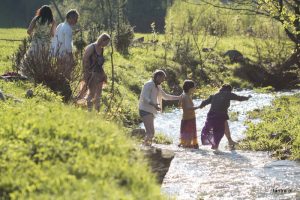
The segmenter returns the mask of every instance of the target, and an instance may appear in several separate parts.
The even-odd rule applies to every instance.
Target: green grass
[[[161,199],[159,187],[141,155],[136,149],[136,144],[126,133],[124,125],[128,127],[134,126],[139,122],[138,109],[138,97],[143,83],[151,78],[154,69],[167,68],[176,74],[172,81],[178,81],[181,85],[184,77],[180,73],[180,64],[173,60],[173,51],[167,50],[167,67],[164,58],[164,49],[159,44],[130,48],[130,55],[124,56],[114,53],[115,73],[115,94],[110,112],[88,113],[85,109],[77,108],[72,105],[62,104],[60,96],[56,95],[43,86],[39,85],[35,86],[29,82],[6,82],[0,79],[0,89],[13,97],[4,102],[0,102],[0,175],[0,196],[5,198],[18,199],[65,199],[71,197],[75,199],[92,199],[96,197],[100,199],[117,199],[121,197],[125,199]],[[17,49],[20,42],[10,42],[0,41],[0,72],[11,71],[11,62],[7,57],[12,55]],[[108,58],[104,67],[109,77],[108,87],[104,89],[102,101],[104,103],[102,111],[111,99],[110,91],[111,81],[111,68],[109,60],[109,48],[104,54]],[[0,38],[13,39],[21,39],[26,37],[26,29],[0,29]],[[211,64],[207,70],[220,76],[219,78],[237,84],[245,84],[240,79],[231,76],[231,72],[220,72],[218,66]],[[197,96],[206,97],[215,88],[207,84],[199,85]],[[33,89],[35,96],[31,99],[26,99],[25,94],[27,89]],[[171,91],[167,84],[163,84],[166,91]],[[163,137],[158,136],[158,141],[166,141]],[[163,41],[164,37],[159,35],[159,42]],[[142,35],[137,33],[136,37]]]
[[[14,51],[17,49],[21,42],[17,41],[14,42],[10,41],[6,41],[0,40],[0,73],[2,73],[11,70],[11,59],[10,59]],[[28,36],[25,29],[19,29],[16,28],[12,29],[0,29],[0,39],[20,40]]]
[[[127,134],[127,130],[114,122],[124,120],[131,120],[130,116],[137,116],[131,109],[136,108],[137,95],[127,90],[127,84],[117,84],[118,91],[124,96],[121,107],[113,107],[114,116],[107,114],[88,113],[85,109],[77,108],[72,105],[63,104],[60,97],[41,85],[34,86],[31,82],[7,82],[0,79],[0,88],[3,93],[10,96],[5,102],[0,101],[0,195],[1,199],[66,199],[70,198],[77,199],[161,199],[160,188],[143,157],[136,147],[136,143]],[[11,62],[6,57],[12,55],[18,46],[19,42],[8,42],[0,41],[1,53],[1,62],[0,73],[11,69]],[[10,39],[20,39],[26,36],[24,29],[0,29],[1,38]],[[27,89],[32,89],[35,97],[28,99],[25,95]]]
[[[263,110],[257,110],[250,113],[250,118],[255,118],[259,117],[262,121],[257,124],[249,123],[249,127],[246,133],[246,138],[240,145],[242,149],[260,150],[265,151],[269,151],[273,152],[273,156],[280,159],[285,159],[300,160],[300,118],[299,114],[300,106],[300,96],[298,93],[297,95],[280,97],[274,101],[272,106],[264,108]]]
[[[95,113],[91,113],[62,104],[56,96],[48,97],[52,93],[41,87],[36,89],[37,96],[32,99],[27,99],[20,97],[22,103],[17,103],[12,100],[0,103],[1,120],[0,135],[0,169],[1,173],[0,186],[0,196],[13,199],[61,199],[69,198],[78,199],[104,198],[115,199],[122,197],[126,199],[147,199],[160,198],[159,187],[155,184],[155,180],[139,153],[134,147],[134,143],[127,137],[122,128],[105,120],[103,116]],[[16,85],[10,84],[2,90],[5,92]],[[1,88],[5,84],[1,80]]]

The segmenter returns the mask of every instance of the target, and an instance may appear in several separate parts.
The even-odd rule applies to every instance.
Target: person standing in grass
[[[37,10],[36,15],[32,20],[27,30],[27,33],[32,37],[31,44],[29,49],[29,53],[32,55],[37,56],[42,51],[48,51],[50,50],[51,38],[55,36],[54,35],[56,27],[56,23],[53,17],[53,15],[52,11],[50,7],[46,5],[43,6]]]
[[[145,127],[146,131],[146,135],[144,139],[144,145],[149,146],[151,146],[153,137],[154,137],[155,132],[154,125],[154,117],[156,113],[162,109],[162,99],[167,100],[180,100],[181,96],[175,96],[167,94],[163,89],[162,90],[161,84],[166,78],[166,73],[162,70],[156,70],[153,74],[153,78],[144,84],[144,85],[141,92],[139,102],[139,113],[141,117]]]
[[[67,79],[70,79],[71,73],[74,67],[74,57],[72,52],[73,46],[73,28],[77,23],[79,17],[79,13],[74,9],[72,9],[67,12],[66,16],[66,20],[64,22],[59,24],[56,29],[55,35],[52,41],[52,52],[54,56],[58,58],[60,62],[64,67],[64,74]]]
[[[227,120],[229,119],[228,113],[228,109],[230,106],[230,101],[232,100],[243,101],[248,100],[251,96],[245,97],[247,96],[239,96],[233,93],[232,92],[232,86],[228,84],[224,84],[220,89],[218,93],[212,95],[201,103],[200,108],[202,108],[211,103],[210,109],[207,115],[206,121],[201,133],[201,140],[203,145],[212,145],[212,149],[217,150],[220,142],[225,133],[227,138],[230,145],[234,145],[237,143],[232,140]]]
[[[85,97],[88,91],[87,102],[88,111],[92,111],[93,101],[95,105],[95,110],[100,111],[100,99],[101,97],[103,84],[107,81],[107,77],[105,72],[103,68],[104,60],[103,53],[105,48],[108,44],[110,40],[110,36],[106,33],[102,33],[97,40],[97,41],[87,46],[84,53],[83,60],[83,65],[84,75],[83,80],[81,84],[81,89],[77,97],[77,101]]]
[[[195,110],[201,107],[197,106],[194,106],[193,99],[192,101],[192,96],[195,90],[195,85],[194,81],[190,80],[185,80],[183,86],[183,91],[182,98],[180,102],[183,112],[183,116],[181,121],[180,134],[180,144],[177,146],[188,148],[192,148],[199,149],[197,137],[196,121]]]
[[[77,22],[79,17],[79,13],[74,9],[72,9],[67,12],[65,19],[66,18],[64,22],[59,24],[56,29],[55,35],[52,41],[52,54],[56,59],[56,67],[62,77],[62,81],[59,85],[54,86],[60,88],[61,93],[64,98],[64,101],[69,101],[72,95],[72,90],[70,84],[71,77],[76,64],[72,51],[73,47],[73,29]]]

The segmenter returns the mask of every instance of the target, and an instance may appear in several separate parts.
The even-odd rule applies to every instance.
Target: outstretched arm
[[[230,100],[245,101],[249,99],[250,97],[251,99],[251,95],[247,96],[240,96],[233,93],[231,93],[230,96]]]
[[[165,93],[165,91],[160,87],[162,86],[158,86],[160,91],[161,91],[162,97],[164,100],[180,100],[181,99],[181,95],[179,96],[172,95]]]
[[[208,96],[210,97],[203,101],[202,102],[199,107],[200,108],[202,108],[211,103],[212,99],[213,96],[211,95],[212,96]]]

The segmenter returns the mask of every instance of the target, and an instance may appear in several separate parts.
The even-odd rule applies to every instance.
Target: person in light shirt
[[[52,48],[54,56],[58,57],[63,63],[68,63],[64,65],[71,69],[66,69],[67,74],[65,74],[66,78],[70,78],[70,74],[72,70],[74,64],[74,60],[72,52],[73,44],[73,28],[76,23],[77,23],[79,15],[77,11],[75,9],[69,10],[66,15],[66,19],[65,22],[61,23],[57,26],[54,38],[52,44]]]
[[[166,76],[165,72],[162,70],[156,70],[153,74],[153,78],[144,84],[143,89],[142,89],[139,101],[139,111],[140,117],[141,117],[145,127],[146,131],[146,135],[144,139],[144,145],[149,146],[151,146],[155,131],[154,128],[154,115],[159,111],[161,111],[162,107],[162,99],[167,100],[180,100],[182,96],[178,96],[170,95],[165,93],[161,86],[161,83],[165,80]]]
[[[62,23],[59,24],[56,29],[54,38],[53,43],[54,54],[57,56],[63,56],[67,54],[72,55],[72,48],[73,46],[72,41],[73,29],[72,31],[73,26],[77,23],[79,15],[77,11],[75,9],[71,9],[73,10],[68,11],[66,15],[66,20]]]

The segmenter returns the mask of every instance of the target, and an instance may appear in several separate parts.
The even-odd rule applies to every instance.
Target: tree
[[[287,36],[294,44],[295,51],[282,65],[282,67],[287,69],[296,64],[300,69],[300,0],[228,0],[224,1],[212,0],[193,0],[195,1],[187,0],[183,0],[184,2],[197,5],[202,5],[204,4],[219,8],[226,9],[234,10],[239,12],[243,14],[253,15],[262,15],[267,17],[272,18],[281,23]]]

